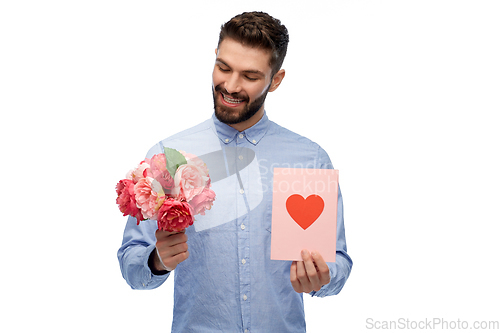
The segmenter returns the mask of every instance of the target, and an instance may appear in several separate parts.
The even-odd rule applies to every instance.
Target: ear
[[[285,76],[285,71],[283,68],[276,73],[272,79],[271,86],[269,90],[269,92],[273,92],[274,91],[278,88],[282,81]]]
[[[215,55],[217,55],[218,51],[217,47],[215,50]]]

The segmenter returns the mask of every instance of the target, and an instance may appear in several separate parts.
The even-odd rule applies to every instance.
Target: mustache
[[[228,91],[224,88],[223,88],[221,84],[219,84],[214,88],[215,92],[220,92],[229,97],[235,99],[241,99],[246,100],[249,98],[245,95],[242,95],[238,93],[233,93],[233,94],[226,92]]]

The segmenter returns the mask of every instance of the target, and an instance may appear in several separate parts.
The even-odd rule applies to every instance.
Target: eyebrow
[[[265,77],[265,75],[262,71],[249,69],[248,70],[244,70],[242,71],[243,73],[254,74],[259,75]],[[230,66],[220,58],[218,58],[217,57],[216,62],[219,62],[228,67],[231,68],[231,66]]]

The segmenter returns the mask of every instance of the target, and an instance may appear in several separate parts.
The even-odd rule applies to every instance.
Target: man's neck
[[[264,114],[264,106],[262,106],[262,108],[253,116],[249,119],[245,121],[235,124],[231,124],[228,126],[230,126],[241,132],[251,127],[260,121]]]

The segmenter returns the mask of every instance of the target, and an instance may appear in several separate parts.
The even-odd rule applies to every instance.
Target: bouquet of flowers
[[[200,214],[205,216],[205,210],[210,209],[215,199],[215,192],[210,189],[211,185],[208,169],[205,163],[197,156],[165,147],[164,153],[155,155],[150,159],[146,158],[135,168],[128,173],[125,179],[120,180],[116,186],[117,197],[116,202],[124,216],[130,215],[137,219],[137,224],[146,219],[157,220],[158,228],[165,231],[176,232],[182,231],[194,222],[194,215]]]

